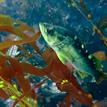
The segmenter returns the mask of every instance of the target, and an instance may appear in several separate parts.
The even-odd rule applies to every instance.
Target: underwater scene
[[[0,107],[107,107],[107,0],[0,0]]]

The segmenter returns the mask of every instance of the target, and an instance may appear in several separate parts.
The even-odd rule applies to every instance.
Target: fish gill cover
[[[107,78],[107,39],[107,0],[43,0],[0,0],[0,107],[12,107],[16,106],[25,107],[64,107],[85,107],[89,106],[98,107],[107,107]]]

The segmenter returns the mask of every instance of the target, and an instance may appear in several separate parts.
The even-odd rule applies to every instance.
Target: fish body
[[[50,25],[52,24],[42,23],[41,23],[39,24],[42,35],[50,47],[54,49],[56,52],[59,58],[64,64],[69,63],[71,63],[77,70],[82,72],[92,77],[91,80],[94,82],[100,78],[103,74],[103,73],[99,71],[101,70],[97,70],[96,65],[97,67],[97,60],[91,55],[89,53],[85,48],[85,45],[81,43],[81,42],[78,38],[77,34],[74,33],[74,31],[68,31],[68,30],[61,27]]]

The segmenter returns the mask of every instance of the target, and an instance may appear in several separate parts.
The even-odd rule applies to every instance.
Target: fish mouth
[[[46,28],[45,23],[39,23],[39,27],[43,38],[44,38],[47,43],[48,41],[49,37],[48,39],[48,35],[47,26]]]
[[[51,33],[51,30],[52,32],[54,28],[52,24],[44,23],[40,22],[42,23],[39,23],[39,25],[41,33],[46,33],[47,34]]]
[[[51,45],[55,43],[56,42],[54,32],[55,30],[53,25],[52,24],[44,23],[39,23],[39,27],[42,35],[43,37],[49,45]]]
[[[45,23],[39,23],[39,27],[43,37],[45,38],[47,36],[48,38],[49,32],[48,34],[49,28],[50,30],[49,24]]]
[[[42,34],[43,36],[46,32],[47,34],[47,30],[44,23],[39,23],[39,27]]]

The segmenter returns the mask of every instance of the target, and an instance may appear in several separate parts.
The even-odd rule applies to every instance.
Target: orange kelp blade
[[[106,53],[102,51],[97,51],[99,52],[96,52],[93,54],[95,58],[96,58],[100,60],[107,60],[107,58]]]
[[[27,43],[31,43],[35,41],[36,39],[37,41],[37,39],[40,35],[42,33],[39,32],[37,33],[32,37],[28,38],[24,40],[10,41],[6,41],[5,43],[5,41],[0,43],[0,50],[1,50],[11,47],[13,45],[19,45]]]
[[[2,25],[9,26],[7,25],[12,26],[13,25],[14,19],[9,16],[4,14],[0,14],[0,25]]]
[[[26,63],[23,62],[21,63],[20,64],[25,72],[29,73],[33,75],[40,76],[47,76],[47,71],[48,67],[42,68],[38,68],[33,66],[33,65]]]
[[[34,36],[35,32],[35,30],[31,27],[25,23],[24,23],[19,20],[15,20],[9,16],[8,15],[0,14],[0,31],[8,32],[16,35],[17,36],[18,36],[23,39],[26,39]],[[35,50],[40,54],[39,49],[35,44],[33,40],[31,43],[30,41],[30,43]],[[15,42],[10,44],[10,42],[6,42],[11,45],[11,44],[15,44],[15,43]],[[37,40],[40,35],[38,35],[37,38],[34,39]],[[21,43],[16,43],[16,44],[20,44]],[[7,21],[8,19],[8,23]],[[5,43],[4,44],[5,46]]]
[[[106,46],[107,46],[107,37],[104,36],[100,36],[100,39],[103,41]]]
[[[35,89],[41,87],[44,82],[50,79],[48,78],[43,79],[41,82],[40,82],[35,85],[34,88]]]
[[[104,32],[104,31],[107,27],[107,16],[105,16],[101,18],[102,19],[97,22],[98,27],[100,30],[96,32],[100,32],[98,33],[101,34],[100,38],[104,43],[107,47],[107,38],[106,33],[104,36],[101,32],[101,31]]]
[[[33,36],[35,32],[34,29],[25,23],[22,22],[18,20],[16,20],[7,15],[1,14],[0,15],[0,31],[3,31],[15,34],[16,35],[22,37],[20,38],[25,38],[29,36],[30,35],[26,33],[32,33],[32,37]]]
[[[16,33],[17,31],[25,33],[27,35],[28,33],[28,37],[33,35],[35,33],[34,29],[25,23],[21,22],[21,24],[17,27],[15,27]],[[30,33],[31,33],[31,34],[30,35]],[[26,38],[26,37],[25,36],[25,38]]]
[[[18,99],[18,102],[16,101],[17,103],[15,104],[19,103],[17,102],[21,103],[19,102],[24,102],[24,104],[30,105],[25,102],[26,101],[25,99],[28,94],[29,94],[29,95],[28,99],[29,97],[33,96],[31,95],[30,94],[32,94],[27,92],[31,92],[31,89],[29,81],[24,78],[23,71],[21,70],[23,70],[20,65],[19,61],[16,60],[12,58],[8,57],[5,56],[5,55],[0,58],[3,59],[4,59],[3,62],[4,62],[5,58],[6,60],[7,58],[9,62],[10,62],[13,69],[15,73],[11,75],[14,75],[11,77],[16,77],[16,78],[18,82],[20,87],[23,91],[20,96],[16,95],[15,96],[13,91],[15,90],[11,91],[12,96],[16,98],[17,96],[17,99],[16,100]],[[5,84],[4,84],[0,84],[1,87],[2,85],[2,88],[7,94],[9,90],[7,92],[6,88],[8,86],[9,85],[11,88],[11,89],[15,89],[11,87],[11,83],[10,86],[9,84],[7,84],[8,83],[10,82],[7,80],[7,83],[6,80],[3,79],[5,78],[1,75],[0,76],[2,76],[1,78],[3,82],[4,83],[6,83],[6,84],[6,86],[6,87],[5,87],[4,88]],[[32,102],[34,102],[34,104],[36,99],[31,99],[35,101]],[[6,73],[4,70],[2,71]],[[18,89],[16,88],[15,88],[16,90]],[[10,73],[12,72],[11,70]],[[25,90],[28,89],[30,90]],[[20,97],[23,96],[22,98]],[[2,83],[1,81],[0,83]],[[24,99],[25,101],[23,101]],[[27,107],[26,105],[25,107]],[[30,107],[29,105],[28,107]]]
[[[7,25],[9,26],[5,25],[0,25],[0,31],[8,32],[16,35],[22,38],[30,37],[27,35],[30,35],[26,33],[27,31],[27,28],[25,33],[23,30],[19,30],[22,28],[19,29],[20,25],[18,28],[13,27],[15,26],[11,26]],[[33,33],[32,37],[34,35],[34,31]],[[30,36],[31,38],[31,35]]]

